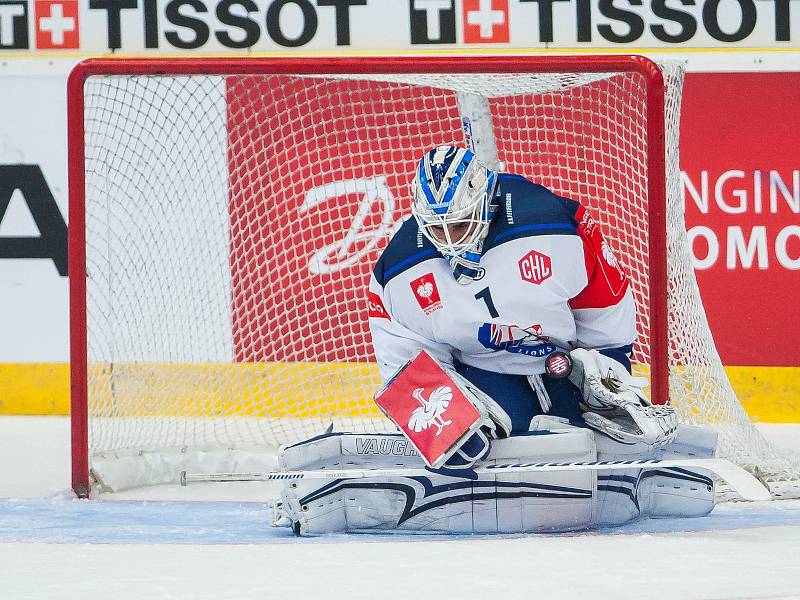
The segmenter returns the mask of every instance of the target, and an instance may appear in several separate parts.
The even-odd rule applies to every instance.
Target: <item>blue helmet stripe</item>
[[[419,184],[418,189],[422,190],[429,204],[436,204],[436,200],[431,190],[431,187],[425,172],[425,168],[424,161],[420,161],[418,172],[418,178]]]
[[[493,214],[497,206],[494,199],[496,178],[496,172],[487,169],[486,198],[487,201],[484,204],[482,218],[488,220]]]
[[[441,202],[449,204],[453,199],[455,193],[461,182],[463,176],[471,161],[471,152],[468,151],[464,156],[457,166],[450,183]]]
[[[446,214],[449,208],[449,202],[437,199],[441,194],[441,184],[444,182],[435,175],[442,173],[442,167],[437,168],[441,173],[434,173],[431,163],[438,150],[434,149],[428,153],[420,163],[419,167],[421,172],[425,177],[424,182],[428,185],[422,186],[429,205],[433,212],[441,215]],[[452,156],[447,156],[443,166],[443,172],[447,172]],[[427,177],[429,172],[432,177]],[[420,182],[424,181],[420,179]]]

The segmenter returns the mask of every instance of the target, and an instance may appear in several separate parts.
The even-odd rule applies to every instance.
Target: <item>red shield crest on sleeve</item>
[[[427,314],[431,314],[443,307],[443,305],[433,273],[428,273],[410,282],[412,292],[422,310]]]
[[[426,351],[421,351],[394,375],[383,389],[376,394],[375,400],[380,409],[402,430],[429,466],[435,468],[440,467],[482,420],[482,414],[442,367]]]

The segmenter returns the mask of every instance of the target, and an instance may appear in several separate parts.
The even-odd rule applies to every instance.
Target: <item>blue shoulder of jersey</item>
[[[415,219],[411,218],[406,219],[398,231],[394,234],[375,265],[373,273],[378,283],[383,287],[395,276],[416,265],[427,260],[445,260],[429,240],[422,235]]]
[[[577,225],[575,215],[580,205],[576,201],[556,195],[548,189],[521,176],[509,174],[500,174],[497,190],[499,208],[491,224],[484,246],[484,251],[509,241],[525,237],[544,235],[577,235]]]
[[[541,235],[577,235],[577,224],[574,217],[579,206],[578,202],[558,196],[546,188],[518,175],[500,173],[496,192],[499,208],[490,226],[483,251],[509,241],[525,237]],[[374,267],[373,274],[380,285],[384,286],[395,276],[416,265],[428,260],[445,260],[431,242],[420,233],[416,220],[412,217],[407,219],[393,236]]]

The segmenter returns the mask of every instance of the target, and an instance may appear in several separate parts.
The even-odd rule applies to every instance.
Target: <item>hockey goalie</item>
[[[706,474],[683,469],[530,472],[510,474],[476,473],[473,467],[496,463],[619,460],[714,456],[717,434],[702,428],[679,425],[672,408],[652,405],[643,390],[644,383],[631,375],[630,355],[636,334],[635,304],[627,277],[599,228],[584,207],[518,175],[494,172],[481,164],[470,149],[442,145],[423,154],[412,184],[412,213],[395,234],[375,266],[368,291],[370,326],[375,354],[385,385],[375,396],[379,407],[399,427],[396,434],[330,433],[281,449],[279,459],[283,470],[427,467],[429,475],[328,481],[298,481],[285,485],[278,507],[277,522],[291,524],[298,533],[388,530],[443,532],[551,532],[621,524],[646,516],[703,516],[714,507],[714,483]]]

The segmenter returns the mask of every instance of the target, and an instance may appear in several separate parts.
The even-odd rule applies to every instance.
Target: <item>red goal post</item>
[[[137,332],[136,322],[151,335],[148,323],[160,321],[153,307],[183,293],[175,290],[157,299],[147,298],[143,301],[148,307],[138,314],[129,313],[109,325],[98,326],[91,312],[99,306],[112,312],[120,305],[135,311],[135,295],[142,292],[141,279],[128,284],[121,282],[128,266],[140,276],[147,271],[157,252],[135,247],[141,237],[137,232],[126,242],[114,228],[127,219],[120,229],[130,235],[135,226],[153,223],[150,217],[130,217],[124,199],[137,205],[154,200],[152,192],[138,196],[150,174],[162,168],[148,163],[161,156],[173,154],[170,149],[204,145],[194,141],[164,142],[159,136],[178,136],[193,129],[187,118],[197,117],[197,129],[214,129],[198,109],[183,108],[181,102],[200,95],[188,87],[175,96],[180,102],[173,105],[160,104],[158,93],[173,86],[192,86],[188,82],[194,78],[222,78],[226,81],[222,96],[227,124],[222,129],[222,145],[218,153],[228,161],[228,180],[221,183],[231,194],[252,191],[253,180],[266,174],[253,165],[256,154],[286,152],[285,146],[301,147],[310,153],[309,136],[319,135],[320,145],[338,143],[360,153],[353,161],[363,161],[377,156],[381,163],[380,169],[366,169],[371,174],[399,164],[404,176],[424,143],[437,142],[418,133],[426,112],[431,111],[431,122],[458,122],[458,116],[438,93],[434,78],[444,74],[453,75],[458,86],[462,75],[480,74],[478,86],[497,80],[500,88],[508,81],[513,89],[509,100],[496,101],[496,96],[488,96],[494,112],[498,157],[509,170],[533,177],[541,176],[544,184],[584,202],[600,214],[598,219],[604,229],[619,229],[627,213],[634,210],[618,204],[625,202],[626,194],[618,194],[627,184],[626,176],[641,182],[636,219],[639,250],[626,254],[626,249],[616,247],[625,266],[636,271],[638,289],[637,304],[645,324],[643,336],[635,353],[635,359],[649,369],[652,396],[656,402],[666,402],[669,397],[670,344],[668,330],[667,231],[667,182],[665,168],[665,85],[661,69],[652,61],[639,56],[526,56],[450,57],[423,57],[275,58],[93,59],[82,62],[71,73],[68,84],[70,322],[72,436],[72,485],[78,495],[87,496],[90,488],[90,457],[93,453],[122,455],[127,450],[140,454],[150,449],[135,440],[129,448],[90,448],[90,423],[94,420],[117,424],[124,418],[111,413],[112,408],[154,381],[174,380],[176,368],[172,368],[165,374],[156,372],[163,368],[164,360],[159,358],[155,367],[149,357],[155,352],[149,349],[138,359],[131,345],[131,337]],[[317,360],[334,362],[340,354],[346,357],[352,356],[355,363],[368,362],[370,356],[341,353],[336,347],[323,344],[320,354],[312,357],[287,354],[283,349],[268,357],[263,347],[249,352],[240,348],[256,323],[284,322],[300,313],[303,319],[329,306],[324,299],[309,298],[307,308],[292,306],[290,316],[273,314],[277,301],[268,306],[248,299],[240,301],[260,314],[246,317],[247,324],[241,325],[243,308],[232,308],[233,356],[229,362],[242,364],[295,362],[306,364]],[[253,263],[253,247],[272,238],[263,236],[258,242],[240,240],[248,229],[274,216],[267,208],[254,207],[246,197],[239,208],[227,207],[228,249],[233,255],[235,244],[244,243],[251,254],[245,268],[229,255],[226,261],[232,272],[223,275],[232,279],[235,294],[248,285],[261,266]],[[358,267],[349,266],[348,270],[361,269],[361,276],[317,289],[333,298],[345,298],[334,309],[353,311],[353,296],[344,287],[355,282],[354,288],[360,286],[378,252],[377,247],[367,252]],[[353,103],[337,131],[315,122],[306,115],[295,113],[295,105],[281,104],[281,98],[289,97],[304,101],[308,110],[321,110],[320,114],[333,114],[348,101]],[[515,88],[517,79],[503,79],[507,74],[525,82],[533,75],[557,77],[555,90],[532,90],[530,96],[547,98],[541,109],[527,106],[527,91]],[[425,98],[419,90],[410,92],[410,112],[402,117],[414,120],[407,131],[400,118],[392,117],[390,126],[385,124],[386,117],[377,113],[385,106],[389,111],[402,104],[404,91],[415,85],[407,82],[418,75],[422,82],[414,89],[435,90],[437,95]],[[308,172],[317,186],[326,180],[318,171],[325,168],[353,172],[361,166],[341,163],[346,159],[336,150],[331,150],[331,156],[320,157],[320,150],[316,147],[314,156],[321,166]],[[390,139],[370,139],[350,126],[355,121],[362,122],[359,110],[369,113],[369,125],[402,132],[393,146]],[[330,325],[339,322],[334,310],[322,318],[320,328],[343,327],[340,331],[356,331],[356,343],[344,342],[345,346],[366,345],[368,341],[356,315],[343,325]],[[309,288],[294,271],[291,247],[283,257],[286,272],[268,277],[286,277],[286,286],[294,286],[304,299]],[[134,392],[122,392],[123,386],[132,379],[131,370],[122,372],[115,362],[115,357],[123,356],[125,365],[135,362],[148,365],[145,379],[134,382]],[[138,427],[144,418],[154,425],[158,419],[178,419],[179,407],[148,408],[135,416]],[[137,134],[131,131],[117,140],[109,139],[118,122],[129,118],[133,111],[139,111],[134,119],[143,132],[142,137],[134,139]],[[606,220],[603,215],[604,208],[593,204],[592,192],[603,189],[619,197],[602,199],[603,205],[617,206]],[[95,413],[90,395],[92,389],[111,390],[111,401]],[[219,386],[217,375],[209,375],[216,367],[207,366],[218,359],[199,356],[196,364],[203,365],[203,380]],[[114,87],[124,81],[140,81],[149,82],[142,86],[141,97],[127,91],[117,94]],[[585,114],[549,139],[543,130],[580,112]],[[558,74],[597,74],[599,78],[587,77],[585,83],[559,83]],[[537,153],[554,160],[559,164],[527,169],[530,157]],[[615,78],[625,79],[625,89],[641,96],[629,101],[616,95]],[[152,276],[160,281],[174,282],[184,275],[169,275],[166,266],[157,266]],[[191,353],[177,358],[172,364],[181,364],[180,372],[191,379],[194,367],[186,367],[193,359]],[[628,175],[626,161],[635,153],[641,153],[643,162],[636,174]],[[153,435],[144,435],[145,443],[154,446],[176,444],[183,450],[187,442],[152,439]],[[637,121],[635,128],[624,122],[609,125],[610,117],[605,108],[612,105],[621,121]],[[95,287],[101,278],[103,282],[96,298],[87,303],[87,280]],[[293,155],[285,164],[287,170],[303,169],[302,156]],[[120,258],[120,254],[128,247],[146,258],[145,263],[136,265],[133,255]],[[141,99],[141,106],[153,112],[120,103],[122,96]],[[578,158],[558,155],[569,144],[580,148]],[[240,160],[248,165],[248,172],[234,173],[231,160]],[[170,194],[161,200],[163,206],[173,207],[180,194]],[[155,345],[170,343],[171,318],[165,317],[166,342],[155,341]],[[259,192],[265,199],[280,200],[277,189],[269,188],[269,192]],[[313,243],[305,239],[296,253],[314,251]],[[177,255],[176,269],[183,269],[190,254]],[[99,430],[92,436],[99,439],[107,435],[128,438],[128,434],[117,433],[109,434]],[[216,433],[210,436],[225,446],[236,445]],[[112,125],[105,129],[94,129],[98,121],[107,118]],[[333,206],[331,215],[344,211],[353,219],[353,210]],[[265,97],[275,105],[263,111],[259,104]],[[133,299],[119,299],[113,294],[124,289]],[[301,233],[288,228],[283,236],[284,241]],[[100,374],[101,384],[90,384],[94,369]],[[409,207],[403,197],[403,206],[395,211],[395,220]],[[170,230],[160,230],[160,235],[167,239],[181,227]],[[248,122],[248,110],[260,117],[258,123]],[[275,93],[276,85],[287,80],[285,92]],[[243,159],[236,158],[243,144],[254,144],[245,150]],[[595,157],[613,162],[592,167]],[[152,151],[144,149],[147,141],[155,141],[157,148]],[[360,78],[367,83],[355,85],[341,82]],[[301,429],[292,435],[311,434],[319,430]],[[588,181],[566,181],[568,177],[579,178],[584,172]],[[391,194],[401,198],[400,184],[396,184]],[[87,269],[87,247],[95,260]],[[111,155],[125,144],[130,144],[130,150]],[[312,97],[323,90],[332,95],[325,98]],[[100,104],[98,100],[107,91],[108,104]],[[272,412],[256,415],[273,421]],[[313,231],[322,225],[313,222],[306,230]],[[88,91],[88,85],[99,80],[98,88]],[[125,339],[110,340],[121,330]],[[125,169],[136,170],[136,177],[126,175]],[[267,131],[265,123],[274,121],[274,129]],[[201,193],[203,187],[191,188],[193,194]],[[263,293],[264,284],[260,283],[253,287]],[[563,176],[566,183],[560,185],[554,180]],[[574,102],[577,108],[565,108],[567,102]],[[192,173],[174,178],[193,179]],[[180,120],[173,133],[166,130]],[[140,393],[152,399],[154,393],[147,391]],[[565,166],[558,161],[574,161],[573,165]],[[187,381],[183,387],[196,385],[196,381]],[[586,92],[573,92],[580,86],[584,86]],[[208,419],[217,416],[213,406]],[[187,430],[186,423],[180,422],[179,429]],[[454,127],[449,139],[458,136]],[[613,232],[610,236],[612,247],[616,238]],[[152,117],[153,126],[143,122]],[[595,128],[612,128],[610,133]],[[159,420],[155,430],[164,427]],[[110,276],[102,272],[107,265]],[[193,275],[187,275],[186,280],[198,278]],[[246,443],[259,444],[257,438]],[[296,385],[287,379],[287,387]],[[256,103],[245,108],[244,102]],[[284,210],[298,210],[296,205]],[[269,185],[262,180],[258,185]],[[189,307],[190,312],[200,310]],[[191,341],[186,346],[194,348]]]

